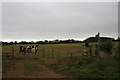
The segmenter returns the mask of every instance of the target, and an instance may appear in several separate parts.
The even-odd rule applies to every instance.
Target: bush
[[[87,42],[85,42],[85,47],[89,47],[89,43]]]
[[[103,42],[105,43],[101,43],[100,46],[100,50],[101,50],[107,53],[111,53],[113,44],[111,43],[113,42]]]

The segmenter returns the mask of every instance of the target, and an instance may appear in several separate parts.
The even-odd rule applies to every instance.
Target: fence
[[[71,46],[67,46],[63,45],[65,46],[52,46],[50,47],[46,46],[42,47],[44,46],[39,47],[39,49],[38,53],[40,53],[40,57],[46,60],[46,58],[49,64],[51,63],[52,64],[56,63],[59,64],[66,64],[71,61],[72,62],[73,60],[73,62],[78,58],[84,57],[83,56],[84,50],[86,50],[89,56],[95,56],[94,52],[95,54],[95,48],[94,47],[90,48],[92,47],[84,47],[79,45],[75,46],[77,45]]]
[[[10,51],[4,51],[4,48],[2,51],[2,56],[5,60],[7,58],[14,59],[14,54],[15,52],[14,47],[9,48],[12,50]]]
[[[38,52],[34,55],[33,53],[28,55],[18,55],[19,51],[19,45],[15,46],[17,45],[13,46],[15,45],[11,46],[4,46],[3,49],[3,56],[14,59],[15,58],[31,58],[35,57],[33,58],[37,57],[41,59],[46,59],[47,62],[52,64],[53,63],[66,64],[71,61],[72,61],[71,58],[81,58],[79,57],[83,56],[84,50],[88,51],[86,52],[94,56],[95,54],[94,55],[95,49],[95,47],[92,47],[90,50],[90,47],[85,47],[75,44],[74,45],[70,44],[65,44],[67,45],[63,44],[55,44],[53,45],[39,45],[38,50]],[[25,46],[27,46],[26,44]]]

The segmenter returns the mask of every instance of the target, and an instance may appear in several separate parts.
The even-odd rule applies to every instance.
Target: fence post
[[[90,57],[92,56],[92,51],[91,46],[89,47]]]
[[[45,58],[45,49],[43,47],[42,52],[42,58]]]
[[[52,59],[54,59],[54,50],[52,48]]]
[[[45,48],[44,54],[46,55],[44,56],[46,59],[47,53],[47,48]]]
[[[60,63],[60,51],[58,49],[58,63]]]
[[[49,60],[49,53],[50,49],[48,47],[47,52],[48,58]]]
[[[12,47],[12,57],[14,60],[14,47]]]
[[[67,65],[68,57],[68,51],[66,47],[66,63]]]

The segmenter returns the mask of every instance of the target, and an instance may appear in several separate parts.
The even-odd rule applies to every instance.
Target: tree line
[[[71,43],[78,43],[91,42],[97,42],[95,37],[91,37],[87,38],[84,40],[83,41],[71,39],[65,40],[57,40],[59,39],[54,40],[50,40],[38,41],[35,42],[33,41],[28,42],[26,41],[17,42],[17,41],[6,42],[0,41],[0,45],[5,45],[18,44],[58,44]],[[102,42],[107,41],[120,41],[120,37],[117,38],[117,39],[105,37],[100,37],[100,41]]]
[[[56,44],[69,43],[82,43],[82,41],[71,39],[65,40],[61,40],[55,39],[57,40],[53,40],[47,41],[49,40],[39,41],[35,41],[37,42],[32,41],[28,42],[26,41],[16,42],[18,41],[5,42],[1,41],[0,44],[5,45],[18,44]]]

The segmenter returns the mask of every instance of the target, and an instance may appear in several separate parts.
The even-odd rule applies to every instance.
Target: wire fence
[[[80,58],[85,59],[89,57],[96,57],[96,52],[98,52],[95,46],[87,47],[80,45],[39,45],[38,50],[36,54],[34,53],[26,53],[26,55],[18,55],[19,53],[19,45],[15,46],[14,45],[12,46],[7,46],[3,47],[2,53],[3,57],[14,59],[15,58],[37,58],[46,60],[48,63],[55,64],[55,63],[58,64],[68,64],[68,62],[71,63],[69,62],[77,63]],[[116,52],[116,48],[113,48],[113,52],[112,50],[113,53]]]
[[[75,57],[76,59],[84,56],[85,50],[86,52],[88,55],[88,56],[93,55],[91,56],[95,56],[95,47],[88,47],[77,45],[71,45],[73,46],[67,45],[61,45],[63,46],[59,45],[61,46],[55,45],[50,46],[52,45],[40,45],[38,48],[38,50],[36,54],[34,53],[26,53],[26,55],[18,55],[19,53],[19,46],[5,46],[2,53],[3,53],[3,57],[14,59],[15,58],[27,58],[25,59],[30,58],[37,58],[44,59],[50,64],[68,64],[68,62],[74,62],[74,61],[77,62],[77,60],[75,61]],[[74,60],[71,59],[74,58]]]

